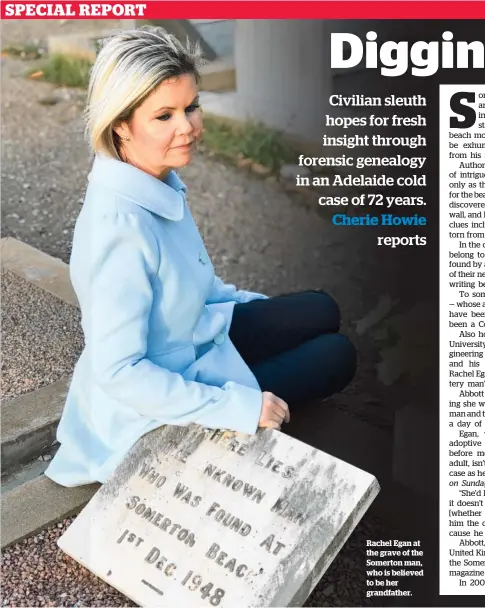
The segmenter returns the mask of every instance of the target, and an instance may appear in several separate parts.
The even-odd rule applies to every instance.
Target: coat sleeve
[[[258,390],[229,381],[222,388],[184,379],[181,374],[172,372],[155,364],[146,357],[149,320],[153,296],[151,279],[158,271],[160,260],[158,243],[151,229],[143,218],[131,213],[118,213],[113,217],[98,222],[91,240],[90,278],[86,293],[81,304],[87,352],[91,362],[91,369],[97,383],[110,397],[137,410],[140,414],[167,424],[184,425],[193,422],[209,428],[222,428],[250,434],[257,432],[262,404],[262,393]]]
[[[246,303],[258,299],[269,299],[266,295],[254,292],[242,290],[238,290],[234,285],[223,282],[219,277],[215,276],[212,290],[207,301],[207,304],[213,304],[233,301],[237,303]]]

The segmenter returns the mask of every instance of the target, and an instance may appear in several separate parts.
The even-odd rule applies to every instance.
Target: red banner
[[[331,1],[327,2],[311,1],[204,1],[173,1],[119,2],[18,2],[1,2],[1,19],[180,19],[184,18],[263,19],[455,19],[485,19],[485,1],[364,1]]]

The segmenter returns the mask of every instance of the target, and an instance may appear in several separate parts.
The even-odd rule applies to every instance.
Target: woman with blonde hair
[[[186,201],[186,187],[175,171],[190,162],[203,127],[198,95],[200,52],[158,28],[145,28],[118,33],[103,44],[91,73],[86,114],[86,132],[95,156],[84,203],[75,227],[70,265],[71,280],[80,304],[85,347],[75,368],[57,435],[60,447],[45,474],[64,487],[105,481],[141,436],[164,424],[184,426],[190,423],[254,434],[259,427],[279,429],[289,418],[289,404],[325,397],[343,389],[355,374],[356,350],[339,331],[339,310],[331,296],[315,291],[271,297],[237,289],[217,277]]]

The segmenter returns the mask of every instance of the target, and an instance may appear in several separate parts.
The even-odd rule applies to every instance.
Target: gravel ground
[[[364,354],[357,377],[351,387],[332,401],[357,416],[383,426],[390,425],[389,390],[375,382],[376,346],[355,333],[355,324],[375,307],[381,294],[372,288],[372,276],[389,277],[389,289],[400,280],[392,272],[392,256],[383,256],[374,267],[375,244],[357,227],[345,242],[342,232],[320,219],[315,212],[299,207],[278,183],[257,178],[206,156],[201,156],[180,173],[189,186],[189,201],[219,276],[244,288],[263,291],[269,295],[305,289],[326,289],[340,301],[344,327]],[[48,84],[24,79],[27,63],[7,57],[2,61],[2,236],[13,236],[68,263],[73,227],[80,209],[91,160],[83,135],[81,116],[83,92],[56,89]],[[4,551],[2,604],[12,606],[127,606],[132,604],[58,550],[56,540],[71,520],[67,520]],[[14,316],[21,314],[4,299],[6,336],[7,394],[30,390],[47,377],[52,381],[70,370],[81,341],[74,348],[66,346],[64,330],[51,321],[60,313],[47,296],[43,296],[32,318],[42,319],[45,334],[55,332],[61,349],[55,356],[46,337],[36,329],[35,354],[20,330],[13,330]],[[363,555],[366,538],[393,538],[383,524],[366,515],[306,604],[313,606],[366,606]],[[2,44],[32,42],[43,45],[48,34],[73,32],[116,25],[105,23],[40,21],[14,22],[2,22]],[[71,340],[75,336],[76,312],[70,311],[65,322]],[[27,382],[18,377],[7,362],[20,360]],[[4,295],[9,294],[16,280],[9,276],[4,283]]]
[[[2,401],[24,394],[50,384],[71,373],[83,347],[83,337],[80,325],[80,314],[78,309],[61,301],[57,298],[9,271],[2,269],[2,303],[1,312],[2,334]]]
[[[137,606],[135,604],[64,553],[58,548],[56,542],[72,522],[74,518],[70,518],[44,529],[41,533],[6,549],[3,553],[2,584],[2,606],[13,606],[36,607],[41,606],[78,607]],[[366,517],[359,524],[323,578],[318,584],[304,605],[310,607],[384,606],[389,604],[388,600],[381,603],[375,600],[371,602],[365,598],[365,549],[363,540],[367,537],[376,538],[387,538],[389,531],[383,528],[379,521]]]

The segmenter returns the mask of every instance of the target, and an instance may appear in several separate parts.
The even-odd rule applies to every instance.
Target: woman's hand
[[[265,391],[263,394],[263,401],[262,410],[258,426],[264,428],[269,428],[280,429],[282,422],[290,422],[290,416],[289,409],[287,403],[272,393]]]

